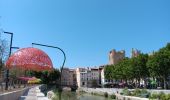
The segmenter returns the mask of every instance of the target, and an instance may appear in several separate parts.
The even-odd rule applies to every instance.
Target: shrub
[[[167,94],[166,96],[166,100],[170,100],[170,94]]]
[[[113,94],[109,97],[112,99],[116,99],[116,95],[114,94]]]
[[[147,98],[151,95],[150,94],[146,89],[138,89],[138,88],[134,90],[131,94],[133,96],[141,97],[146,98]]]
[[[150,95],[150,91],[149,93],[146,89],[142,89],[140,95],[140,97],[148,98]]]
[[[149,97],[149,99],[157,99],[158,98],[158,94],[156,93],[152,93]]]
[[[98,95],[98,94],[94,92],[93,95]]]
[[[124,95],[131,95],[131,94],[127,87],[123,89],[121,94]]]
[[[135,89],[132,95],[135,96],[140,96],[141,92],[141,90],[137,88],[138,89]]]
[[[141,93],[145,94],[149,92],[145,89],[143,89],[142,88]]]
[[[108,93],[106,92],[105,91],[104,95],[107,99],[108,96]]]
[[[126,88],[122,90],[121,95],[135,96],[140,97],[147,98],[151,95],[150,94],[146,89],[141,89],[143,90],[136,88],[138,89],[136,89],[132,92],[131,92]]]
[[[152,93],[149,98],[149,99],[153,100],[152,99],[165,100],[170,100],[170,94],[166,94],[162,92],[158,93],[160,94],[154,93]]]
[[[158,94],[158,99],[165,100],[166,100],[166,96],[165,93],[161,92]]]

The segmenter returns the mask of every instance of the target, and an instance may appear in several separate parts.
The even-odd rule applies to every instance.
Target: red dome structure
[[[52,69],[53,65],[52,66],[52,62],[51,60],[47,54],[41,50],[36,48],[28,47],[30,48],[23,48],[17,51],[10,56],[6,63],[6,67],[9,69],[13,67],[17,67],[27,70],[41,71],[42,70],[48,70]]]

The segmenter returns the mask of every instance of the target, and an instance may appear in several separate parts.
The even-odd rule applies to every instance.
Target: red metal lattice
[[[9,58],[6,63],[6,67],[10,69],[10,68],[14,67],[18,67],[26,70],[31,70],[38,71],[45,70],[49,70],[51,69],[53,65],[52,66],[52,62],[51,60],[47,54],[41,50],[36,48],[28,47],[30,48],[24,48],[17,51],[9,57]]]

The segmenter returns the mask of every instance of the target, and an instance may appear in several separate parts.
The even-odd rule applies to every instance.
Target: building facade
[[[102,68],[101,73],[101,85],[104,86],[105,85],[107,81],[105,77],[104,68]]]
[[[93,87],[95,84],[96,86],[99,85],[99,80],[100,80],[99,76],[100,72],[99,73],[99,68],[77,68],[76,70],[77,82],[77,86],[80,87]]]
[[[75,78],[76,74],[76,73],[74,69],[64,68],[63,69],[61,79],[61,84],[64,86],[71,86],[76,85],[76,76]]]
[[[114,48],[113,50],[109,52],[109,64],[114,64],[112,65],[116,64],[125,58],[125,51],[124,50],[118,51],[117,52]]]
[[[77,86],[77,81],[76,74],[76,70],[74,69],[70,69],[70,75],[72,75],[70,79],[71,82],[71,79],[73,83],[72,84],[73,86]]]

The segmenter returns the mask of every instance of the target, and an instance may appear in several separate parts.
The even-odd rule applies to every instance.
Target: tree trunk
[[[163,79],[164,85],[164,89],[166,89],[166,79],[165,75]]]
[[[126,85],[128,83],[126,78],[125,81]]]
[[[139,77],[138,82],[138,88],[140,88],[140,81],[141,79]]]
[[[144,82],[144,87],[145,89],[147,85],[145,84],[147,84],[146,79],[147,78],[143,78]]]
[[[128,87],[128,83],[126,78],[125,81],[125,87]]]
[[[136,78],[135,86],[137,89],[138,85],[138,79]]]

